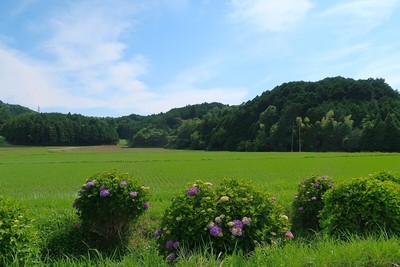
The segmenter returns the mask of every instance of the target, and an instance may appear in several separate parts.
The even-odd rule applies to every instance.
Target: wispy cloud
[[[1,95],[3,99],[9,99],[14,102],[28,107],[34,109],[42,104],[49,107],[54,107],[59,105],[76,106],[84,104],[91,106],[96,102],[89,98],[79,97],[72,98],[63,88],[58,87],[52,82],[53,76],[50,66],[28,59],[16,51],[6,47],[0,47],[0,64],[1,90]]]
[[[246,23],[250,30],[263,31],[274,31],[272,32],[284,31],[292,27],[302,19],[313,6],[312,2],[308,0],[283,0],[279,1],[269,0],[230,0],[233,9],[229,16],[233,21],[239,24]]]
[[[384,1],[380,0],[345,0],[322,13],[321,16],[328,19],[333,17],[337,23],[343,31],[355,33],[354,32],[355,27],[358,32],[366,32],[380,25],[387,20],[388,20],[395,10],[399,5],[400,0],[388,0]]]
[[[168,83],[152,89],[144,80],[151,68],[151,58],[141,54],[127,54],[128,46],[132,46],[132,33],[140,23],[140,14],[148,9],[164,7],[179,11],[185,8],[189,1],[184,0],[153,0],[144,5],[132,4],[128,1],[119,1],[117,6],[114,1],[106,1],[101,5],[97,5],[94,1],[74,2],[61,9],[54,11],[49,17],[37,23],[41,26],[35,29],[49,30],[48,38],[40,43],[37,49],[45,52],[50,61],[39,61],[5,47],[0,50],[0,62],[6,62],[4,65],[0,63],[0,76],[5,77],[0,84],[7,89],[2,91],[2,98],[11,99],[17,103],[33,108],[40,105],[43,111],[53,110],[60,111],[83,112],[90,115],[93,110],[103,109],[103,113],[113,116],[134,113],[147,114],[160,112],[175,107],[198,103],[216,101],[227,103],[239,103],[248,92],[242,88],[205,87],[204,83],[218,75],[215,71],[200,66],[184,70]]]

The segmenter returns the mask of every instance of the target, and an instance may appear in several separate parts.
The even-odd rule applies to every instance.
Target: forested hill
[[[0,99],[0,127],[8,120],[21,114],[28,113],[32,113],[35,112],[30,109],[19,105],[15,105],[3,103]]]
[[[115,143],[118,138],[128,139],[132,147],[165,147],[179,149],[233,150],[246,151],[400,151],[400,96],[398,91],[394,90],[382,79],[374,79],[358,80],[335,77],[315,82],[291,82],[280,85],[247,102],[237,106],[229,106],[218,103],[206,103],[173,109],[167,112],[149,116],[131,115],[118,118],[93,118],[75,115],[36,113],[20,115],[7,121],[0,133],[9,141],[16,144],[22,143],[15,138],[16,135],[27,144],[46,144],[51,131],[52,144],[86,144]],[[67,134],[71,138],[65,138],[68,129],[76,129]],[[82,134],[86,139],[75,139]],[[31,125],[43,125],[36,128]],[[103,139],[97,137],[105,135]]]
[[[381,79],[354,80],[340,77],[334,77],[315,82],[292,82],[283,84],[239,106],[227,106],[215,107],[200,118],[180,119],[177,128],[170,128],[164,124],[149,124],[144,127],[136,127],[130,138],[131,145],[135,147],[146,146],[162,146],[171,148],[186,149],[257,151],[400,151],[400,95]]]
[[[381,79],[358,80],[337,77],[325,79],[317,82],[295,82],[285,83],[272,89],[236,108],[224,116],[220,117],[217,129],[219,137],[215,143],[212,138],[208,144],[209,149],[265,151],[289,151],[293,150],[312,151],[400,151],[400,95]]]

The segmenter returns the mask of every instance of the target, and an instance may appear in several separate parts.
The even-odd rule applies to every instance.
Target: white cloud
[[[68,70],[76,70],[113,62],[122,58],[126,45],[120,41],[122,35],[133,26],[132,23],[127,23],[125,19],[132,12],[129,8],[121,14],[107,5],[95,6],[97,5],[80,4],[74,6],[60,14],[56,14],[50,21],[49,26],[52,31],[51,38],[47,41],[43,45],[48,52],[54,55],[61,68]]]
[[[321,16],[327,18],[334,18],[338,25],[342,25],[345,24],[346,26],[341,28],[343,31],[352,32],[355,30],[363,32],[368,31],[380,25],[390,18],[396,8],[399,4],[398,0],[346,0],[341,3],[336,5],[322,13]]]
[[[282,0],[278,1],[270,0],[230,0],[233,10],[229,17],[235,22],[249,26],[251,30],[264,31],[272,31],[274,32],[287,30],[304,18],[309,10],[313,7],[313,3],[309,0]]]
[[[13,50],[2,47],[0,47],[0,77],[2,77],[0,83],[1,88],[0,99],[7,99],[11,102],[26,106],[32,109],[36,109],[39,106],[55,107],[64,105],[76,107],[84,103],[90,106],[96,105],[95,101],[76,96],[73,100],[62,88],[56,86],[52,81],[53,76],[49,66],[33,61]]]
[[[52,37],[43,46],[56,57],[54,65],[58,77],[57,82],[69,90],[70,94],[69,98],[74,98],[74,93],[96,100],[97,106],[109,109],[127,109],[136,110],[136,104],[153,96],[148,87],[140,78],[148,72],[148,61],[145,56],[137,55],[130,58],[124,53],[128,45],[123,40],[134,25],[130,21],[134,21],[133,16],[136,11],[133,6],[123,5],[115,9],[107,5],[98,6],[85,3],[72,6],[61,14],[54,15],[58,19],[50,21],[53,31]]]

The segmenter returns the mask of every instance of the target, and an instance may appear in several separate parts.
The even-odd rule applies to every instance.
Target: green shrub
[[[206,183],[198,180],[180,195],[174,199],[163,215],[160,229],[156,231],[158,246],[160,253],[167,256],[167,260],[171,261],[180,256],[180,252],[209,249],[217,253],[222,252],[231,253],[236,250],[241,250],[245,252],[253,251],[257,244],[267,244],[278,243],[293,236],[289,230],[288,216],[282,214],[282,209],[272,199],[268,194],[256,188],[248,182],[235,179],[225,179],[218,188],[214,188],[211,183]]]
[[[382,231],[393,234],[400,234],[400,185],[391,181],[381,181],[376,179],[366,178],[359,178],[338,185],[324,195],[325,206],[321,212],[321,226],[329,235],[342,235],[346,233],[361,235]]]
[[[329,178],[325,176],[317,177],[319,176],[313,176],[310,178],[306,178],[303,182],[299,183],[298,190],[297,194],[294,196],[294,200],[292,204],[292,214],[291,218],[293,231],[298,231],[319,230],[319,212],[324,208],[324,203],[322,197],[326,191],[333,187],[333,181]]]
[[[392,181],[400,184],[400,173],[398,172],[386,171],[382,171],[371,175],[369,176],[375,179],[382,181]]]
[[[0,265],[9,263],[13,263],[19,265],[23,265],[35,260],[38,254],[37,235],[32,223],[33,220],[29,218],[27,211],[24,207],[20,205],[14,200],[0,196]]]
[[[107,249],[125,245],[129,239],[132,223],[149,208],[149,192],[148,188],[140,184],[128,174],[119,174],[115,172],[104,172],[93,175],[82,187],[78,194],[73,206],[77,209],[77,213],[80,220],[80,227],[82,231],[89,235],[91,239],[97,240],[98,249]]]
[[[77,223],[76,215],[71,213],[70,211],[56,211],[48,214],[45,219],[42,219],[38,226],[41,242],[41,255],[44,260],[49,258],[53,259],[66,258],[73,256],[87,255],[91,244],[88,240],[84,240],[82,231],[80,229],[80,224]]]

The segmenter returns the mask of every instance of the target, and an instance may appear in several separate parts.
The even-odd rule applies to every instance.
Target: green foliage
[[[321,226],[329,235],[341,235],[350,233],[360,235],[381,231],[391,234],[400,234],[400,184],[390,181],[381,181],[377,179],[359,178],[338,185],[324,195],[325,206],[321,212]]]
[[[400,174],[399,172],[387,171],[380,171],[382,172],[375,173],[369,176],[372,178],[375,179],[382,181],[392,181],[400,184]]]
[[[126,244],[128,240],[132,223],[149,208],[149,188],[139,184],[139,182],[126,173],[120,173],[113,172],[105,172],[96,174],[88,179],[79,192],[73,206],[77,209],[77,213],[80,220],[80,227],[83,232],[89,235],[92,239],[97,240],[97,245],[102,250],[104,245],[106,249],[117,247]]]
[[[5,138],[4,137],[0,135],[0,146],[3,146],[5,143]]]
[[[26,209],[13,200],[0,196],[0,265],[9,263],[24,264],[34,261],[38,255],[37,234],[33,226],[32,219],[30,219]]]
[[[288,217],[282,213],[281,207],[277,205],[269,195],[262,191],[257,189],[247,181],[235,179],[226,179],[215,189],[211,183],[198,180],[183,193],[174,199],[163,215],[160,228],[155,234],[158,238],[158,245],[160,253],[166,255],[168,260],[172,260],[179,256],[181,252],[186,252],[196,250],[202,250],[210,248],[215,252],[223,252],[230,253],[240,250],[247,252],[253,251],[257,244],[269,244],[282,242],[293,237],[289,230],[289,224]]]
[[[159,129],[152,126],[151,126],[140,129],[136,134],[134,134],[131,139],[130,143],[132,147],[162,147],[166,145],[167,141],[167,135],[166,133],[163,129]]]
[[[324,208],[323,196],[328,190],[332,188],[333,182],[329,177],[323,176],[319,177],[317,176],[313,176],[310,178],[306,178],[303,182],[299,183],[298,190],[297,194],[294,196],[294,200],[292,204],[292,214],[291,219],[294,231],[319,230],[319,212]]]
[[[38,228],[40,236],[41,257],[45,259],[49,258],[54,259],[58,259],[72,256],[87,255],[90,245],[87,240],[84,240],[83,233],[80,228],[80,224],[77,221],[76,215],[65,211],[60,211],[56,212],[52,212],[39,222]]]

